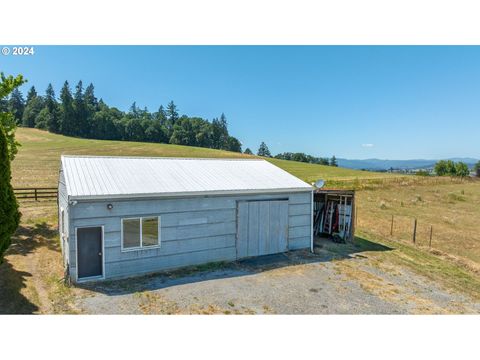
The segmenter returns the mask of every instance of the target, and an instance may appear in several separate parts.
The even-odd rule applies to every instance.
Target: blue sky
[[[480,158],[480,47],[444,47],[422,46],[418,47],[332,46],[182,46],[119,46],[35,46],[35,56],[26,57],[0,56],[0,70],[8,74],[22,73],[29,81],[22,89],[25,94],[32,84],[42,95],[50,81],[58,94],[64,80],[68,80],[73,88],[80,78],[86,85],[93,81],[97,97],[122,110],[127,110],[133,101],[152,111],[173,99],[182,114],[212,119],[225,112],[231,134],[239,138],[244,146],[256,151],[260,142],[265,141],[272,152],[299,151],[319,156],[335,156],[353,159],[378,158],[398,159],[464,157]]]

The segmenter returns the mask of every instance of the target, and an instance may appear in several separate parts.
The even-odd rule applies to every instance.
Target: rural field
[[[355,244],[339,245],[328,242],[317,245],[316,254],[295,254],[268,264],[217,264],[188,271],[119,282],[98,287],[69,287],[64,285],[57,231],[56,202],[48,201],[21,201],[22,223],[0,269],[0,313],[90,313],[115,309],[119,313],[421,313],[480,313],[480,181],[392,175],[271,159],[273,163],[308,182],[321,178],[327,180],[327,186],[357,189],[357,227]],[[237,157],[246,155],[216,150],[170,145],[78,139],[61,136],[34,129],[17,129],[17,139],[22,145],[13,164],[13,183],[15,187],[56,187],[60,154],[202,157]],[[274,298],[271,289],[284,289],[289,298]],[[413,222],[417,218],[416,244],[413,244]]]
[[[18,128],[16,134],[17,139],[22,145],[13,163],[13,187],[38,187],[43,186],[48,187],[57,185],[60,155],[65,154],[92,155],[137,156],[184,157],[231,157],[250,157],[250,155],[211,149],[175,145],[131,142],[121,141],[91,140],[62,136],[35,129]],[[268,159],[272,163],[306,181],[311,182],[321,178],[326,180],[337,181],[360,179],[371,179],[396,178],[389,174],[369,172],[311,164],[275,159]]]

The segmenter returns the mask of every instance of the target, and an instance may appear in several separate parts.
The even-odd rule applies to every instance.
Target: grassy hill
[[[68,154],[134,156],[199,157],[232,158],[252,157],[248,155],[220,150],[176,145],[147,143],[119,141],[94,140],[68,137],[49,133],[38,129],[20,128],[16,132],[17,139],[22,145],[13,164],[13,187],[43,187],[56,186],[58,177],[60,154]],[[380,179],[394,177],[390,174],[369,172],[282,160],[274,159],[267,159],[272,163],[309,183],[320,178],[328,180],[335,184],[341,181],[351,181],[355,179]]]

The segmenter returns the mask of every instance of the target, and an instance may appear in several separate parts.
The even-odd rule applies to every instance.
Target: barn
[[[209,159],[79,156],[62,156],[58,183],[59,229],[66,275],[74,282],[121,278],[216,261],[228,261],[312,247],[313,187],[268,162],[260,159]]]

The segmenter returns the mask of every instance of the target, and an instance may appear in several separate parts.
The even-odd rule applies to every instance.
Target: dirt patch
[[[341,261],[334,262],[336,271],[349,279],[357,282],[366,291],[388,301],[396,301],[399,293],[400,293],[400,289],[392,283],[388,282],[383,278],[373,274],[357,266],[351,262]]]

